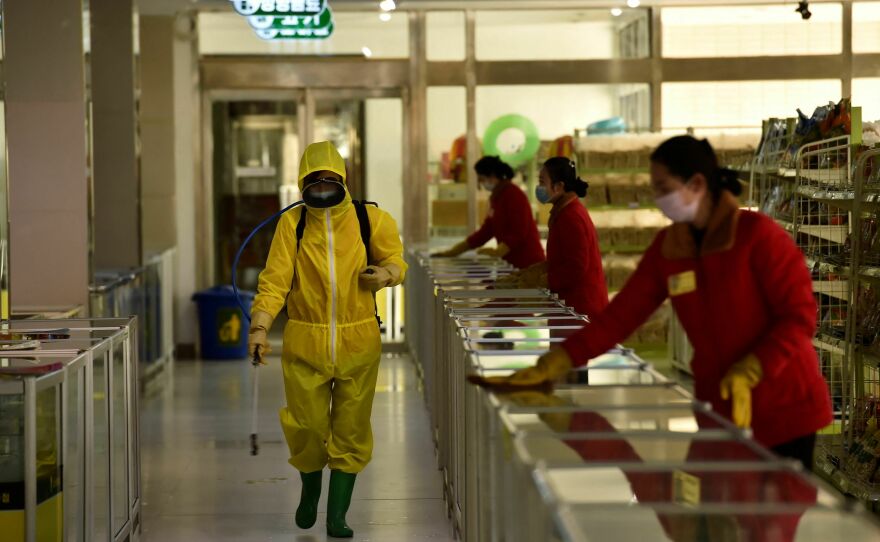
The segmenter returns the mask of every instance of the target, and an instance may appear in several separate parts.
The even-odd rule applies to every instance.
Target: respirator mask
[[[303,200],[308,207],[322,209],[333,207],[340,204],[345,199],[346,191],[345,187],[342,181],[334,178],[319,178],[305,186],[303,193]]]

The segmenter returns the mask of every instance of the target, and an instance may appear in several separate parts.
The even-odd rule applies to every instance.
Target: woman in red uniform
[[[478,253],[502,258],[518,269],[523,269],[540,262],[544,261],[544,253],[530,203],[524,193],[511,181],[515,173],[510,166],[495,156],[485,156],[476,163],[475,168],[480,186],[491,192],[489,212],[481,228],[466,239],[450,249],[434,254],[438,257],[455,257],[469,250],[481,247],[494,237],[497,242],[497,249],[480,249]]]
[[[766,215],[740,210],[736,196],[742,191],[734,172],[720,169],[714,152],[708,142],[681,135],[665,142],[652,154],[651,175],[658,207],[675,223],[661,232],[646,252],[635,273],[611,304],[585,327],[538,361],[537,365],[508,376],[503,384],[529,387],[563,378],[573,366],[581,365],[608,350],[635,330],[668,296],[695,350],[692,365],[697,399],[710,402],[715,410],[733,420],[740,427],[753,427],[755,439],[784,457],[794,458],[811,468],[815,434],[832,421],[830,398],[812,343],[817,311],[810,275],[800,252],[789,235]]]
[[[608,304],[608,294],[596,230],[588,212],[579,199],[586,197],[589,184],[578,177],[575,163],[567,158],[555,157],[546,161],[540,173],[536,196],[540,202],[553,204],[550,216],[546,267],[547,279],[546,286],[568,305],[580,313],[591,317],[601,312]]]

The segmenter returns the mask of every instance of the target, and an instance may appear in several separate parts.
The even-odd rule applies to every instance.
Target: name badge
[[[678,296],[690,293],[697,290],[697,285],[695,272],[691,270],[692,271],[686,271],[675,275],[671,275],[668,279],[668,288],[670,296]]]
[[[676,470],[673,474],[673,496],[676,503],[689,506],[696,506],[700,504],[701,500],[701,483],[699,478],[682,471]]]

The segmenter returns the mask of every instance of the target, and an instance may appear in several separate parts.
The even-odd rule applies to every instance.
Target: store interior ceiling
[[[402,10],[416,9],[422,10],[500,9],[504,10],[519,9],[566,9],[589,8],[608,8],[624,5],[623,0],[448,0],[397,0],[397,9]],[[193,10],[206,11],[229,10],[230,0],[137,0],[139,12],[144,15],[161,15]],[[781,4],[783,0],[644,0],[640,3],[644,6],[684,6]],[[378,9],[379,0],[329,0],[333,9],[339,11],[346,10],[361,11],[373,8]],[[836,0],[811,0],[811,3],[832,2]]]

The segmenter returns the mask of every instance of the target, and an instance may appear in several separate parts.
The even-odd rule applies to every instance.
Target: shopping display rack
[[[851,226],[840,258],[822,270],[843,277],[849,286],[849,297],[843,309],[845,332],[842,340],[838,339],[834,344],[840,353],[829,368],[823,364],[823,369],[831,387],[836,407],[841,411],[834,431],[822,440],[824,452],[818,459],[819,468],[842,490],[877,507],[880,502],[880,475],[877,471],[879,454],[876,430],[878,417],[878,398],[880,394],[880,342],[878,338],[880,311],[877,295],[880,279],[880,239],[877,235],[880,206],[880,149],[859,151],[852,170],[852,189],[830,193],[835,205],[842,207],[848,214]]]
[[[577,314],[546,290],[494,290],[491,279],[511,272],[503,263],[471,259],[433,260],[425,253],[410,252],[410,289],[407,328],[413,354],[423,376],[447,507],[458,537],[469,542],[625,540],[679,540],[681,533],[692,534],[689,539],[733,539],[745,531],[755,540],[783,528],[796,529],[800,518],[810,517],[812,534],[823,532],[825,539],[847,539],[852,536],[880,536],[880,528],[856,506],[852,507],[794,463],[778,459],[716,413],[622,346],[590,361],[571,381],[552,390],[497,394],[466,383],[466,375],[501,376],[532,365],[567,333],[589,323],[587,317]]]
[[[876,293],[880,279],[880,240],[877,235],[880,206],[879,151],[861,148],[861,109],[851,107],[851,133],[799,145],[795,132],[796,119],[770,119],[764,122],[763,140],[755,156],[752,172],[760,178],[760,209],[789,232],[803,253],[811,274],[814,293],[818,308],[818,328],[814,341],[823,375],[828,383],[834,411],[834,423],[820,434],[816,464],[819,472],[846,493],[871,504],[874,509],[880,506],[880,474],[876,471],[880,458],[880,435],[873,435],[877,425],[880,390],[880,344],[876,343],[880,317]]]

